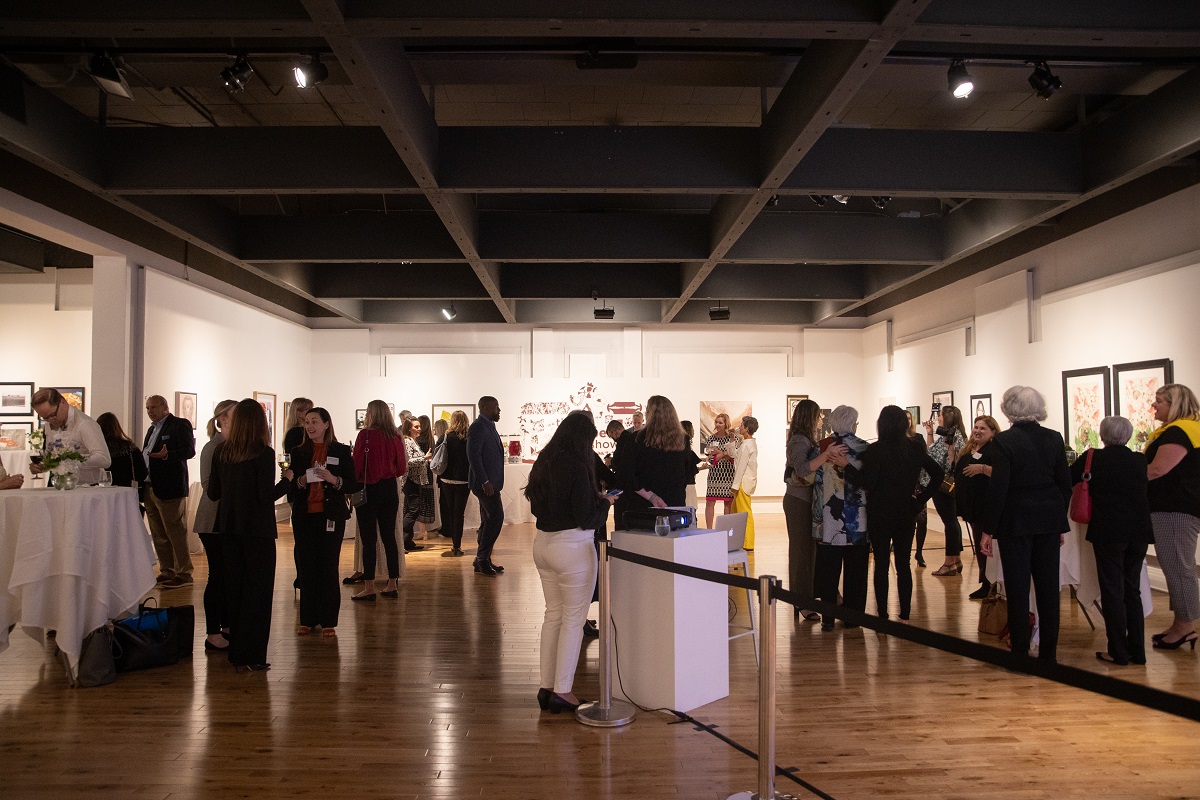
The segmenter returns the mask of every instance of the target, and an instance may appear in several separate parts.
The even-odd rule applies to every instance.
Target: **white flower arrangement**
[[[41,450],[44,445],[45,439],[45,430],[39,427],[27,436],[27,442],[31,450]]]
[[[46,451],[43,463],[45,469],[55,475],[72,475],[78,472],[86,458],[75,449],[64,444],[60,439],[56,439]]]

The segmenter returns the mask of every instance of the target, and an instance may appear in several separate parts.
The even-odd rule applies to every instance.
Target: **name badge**
[[[335,521],[331,520],[326,520],[326,532],[334,532],[336,529],[336,525]]]
[[[338,465],[340,460],[336,457],[329,456],[326,460],[326,466]]]

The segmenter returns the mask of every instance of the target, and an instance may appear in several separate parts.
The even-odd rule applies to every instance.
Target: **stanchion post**
[[[601,727],[617,727],[631,723],[636,715],[636,707],[625,701],[612,699],[611,647],[612,635],[610,582],[610,560],[608,554],[609,541],[601,540],[599,554],[599,643],[600,649],[599,662],[600,700],[580,705],[576,710],[577,720],[586,725]]]

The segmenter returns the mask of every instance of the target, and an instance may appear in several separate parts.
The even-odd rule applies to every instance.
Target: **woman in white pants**
[[[575,710],[581,702],[573,693],[573,681],[579,658],[584,623],[596,581],[597,563],[593,542],[595,529],[606,517],[612,500],[599,492],[594,471],[593,442],[598,432],[587,414],[570,414],[564,419],[533,465],[526,490],[538,531],[532,550],[540,576],[547,607],[541,632],[539,705],[552,713]]]

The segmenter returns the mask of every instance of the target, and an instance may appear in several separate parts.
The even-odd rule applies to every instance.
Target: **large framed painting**
[[[176,391],[175,394],[175,416],[188,421],[194,430],[197,428],[197,395],[194,393]]]
[[[1133,433],[1129,443],[1130,448],[1140,452],[1144,450],[1150,433],[1162,424],[1155,419],[1152,406],[1157,391],[1167,384],[1173,382],[1173,362],[1169,359],[1159,359],[1114,365],[1112,378],[1115,404],[1115,413],[1126,418],[1132,423]]]
[[[954,405],[954,392],[949,390],[932,393],[932,403],[937,405],[940,407]]]
[[[790,426],[795,410],[800,401],[810,398],[807,394],[798,394],[796,395],[788,395],[787,398],[787,418],[786,416],[785,424]]]
[[[1100,447],[1099,428],[1101,420],[1111,412],[1110,371],[1108,367],[1095,367],[1062,372],[1064,415],[1064,436],[1068,448],[1081,454],[1090,447]]]
[[[434,422],[439,419],[444,419],[449,425],[453,411],[464,411],[469,423],[475,420],[476,414],[476,407],[474,403],[468,403],[464,404],[432,404],[431,421]]]
[[[740,421],[743,416],[752,415],[752,401],[701,401],[699,409],[699,426],[697,443],[702,442],[712,435],[714,428],[714,421],[719,414],[724,413],[730,417],[730,428],[735,429],[740,425]]]
[[[992,394],[981,394],[979,395],[971,395],[969,413],[964,421],[969,421],[973,423],[974,419],[983,416],[993,416],[992,409]]]
[[[277,397],[275,393],[254,391],[253,397],[262,407],[266,415],[269,433],[269,440],[274,448],[275,441],[276,405]]]
[[[64,400],[71,406],[82,412],[86,413],[85,402],[86,391],[84,387],[56,387],[57,391],[61,394]]]
[[[30,382],[1,382],[0,387],[0,416],[29,416],[33,414],[32,399],[34,392],[34,384]]]

